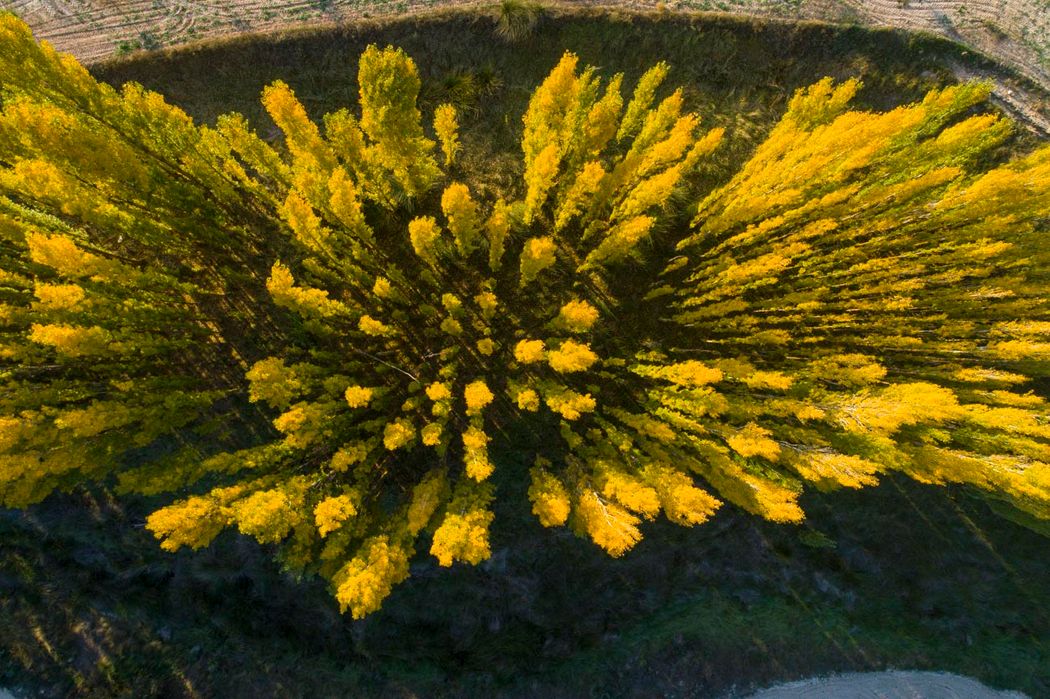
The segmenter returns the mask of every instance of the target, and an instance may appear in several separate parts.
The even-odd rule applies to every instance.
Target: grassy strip
[[[978,677],[995,687],[1024,689],[1036,696],[1047,683],[1046,655],[1028,639],[992,630],[971,638],[965,648],[937,629],[917,623],[891,606],[878,609],[878,602],[857,615],[835,605],[808,605],[798,600],[770,597],[748,605],[711,589],[633,626],[621,638],[597,651],[590,651],[561,666],[549,681],[567,696],[584,696],[592,687],[602,687],[605,696],[645,696],[643,676],[659,677],[665,696],[677,689],[687,696],[704,696],[706,692],[733,692],[721,682],[727,675],[739,678],[736,687],[743,691],[816,675],[885,668],[928,669]]]

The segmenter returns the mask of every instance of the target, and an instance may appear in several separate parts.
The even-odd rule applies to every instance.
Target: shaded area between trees
[[[0,558],[1,683],[40,690],[43,696],[479,696],[717,696],[822,673],[901,667],[952,671],[1037,697],[1050,692],[1050,590],[1044,538],[1003,519],[964,493],[924,487],[892,478],[877,488],[831,496],[806,496],[809,522],[798,529],[764,523],[728,507],[711,524],[689,530],[657,521],[633,553],[618,561],[564,532],[543,529],[524,512],[500,512],[493,530],[493,558],[479,567],[442,570],[431,560],[421,559],[377,614],[357,623],[341,616],[323,584],[298,582],[279,572],[269,553],[244,537],[226,534],[207,552],[163,554],[141,526],[145,502],[123,507],[101,495],[55,498],[25,514],[4,514],[0,528],[6,544]]]

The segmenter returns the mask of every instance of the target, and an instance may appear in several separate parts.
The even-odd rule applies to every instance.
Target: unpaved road
[[[972,679],[948,673],[889,671],[883,672],[845,674],[824,678],[816,678],[773,687],[751,695],[746,699],[1026,699],[1025,695],[1015,692],[994,690]]]
[[[219,35],[315,23],[341,22],[360,17],[397,15],[429,7],[481,4],[483,0],[0,0],[0,6],[21,15],[34,29],[38,37],[52,41],[59,49],[71,52],[86,63],[96,62],[132,48],[166,46]],[[963,42],[1013,67],[1050,90],[1050,0],[562,0],[561,5],[607,5],[633,9],[714,10],[736,14],[828,20],[927,31]]]
[[[1016,69],[1046,88],[1050,88],[1050,0],[841,0],[842,4],[852,7],[864,24],[926,31],[946,37],[975,48]]]

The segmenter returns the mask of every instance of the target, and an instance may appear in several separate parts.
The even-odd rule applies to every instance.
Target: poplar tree
[[[525,479],[532,511],[543,526],[567,526],[617,557],[641,540],[643,523],[662,515],[684,527],[704,523],[726,502],[775,522],[800,522],[802,489],[860,488],[896,470],[925,483],[965,483],[1038,518],[1050,518],[1050,428],[1045,400],[1030,390],[1050,362],[1046,229],[1050,213],[1050,146],[1005,160],[1009,122],[978,110],[989,90],[980,82],[949,87],[884,114],[848,110],[859,83],[825,80],[796,94],[779,124],[736,175],[713,191],[699,191],[696,171],[724,138],[687,109],[684,93],[661,88],[670,68],[658,63],[625,98],[622,74],[605,80],[567,53],[533,94],[522,122],[520,183],[495,198],[456,168],[460,125],[448,104],[425,118],[416,104],[421,84],[414,62],[400,49],[369,47],[359,59],[359,105],[312,120],[289,85],[267,86],[262,103],[284,136],[282,144],[266,144],[238,114],[201,127],[153,93],[131,86],[118,93],[30,36],[23,24],[5,14],[0,17],[0,228],[4,398],[0,402],[0,499],[13,507],[112,473],[125,490],[177,494],[147,520],[165,550],[203,547],[229,527],[277,547],[288,569],[324,576],[342,608],[358,618],[377,610],[423,547],[443,566],[488,559],[497,485]],[[246,424],[261,410],[267,424],[238,448],[207,433],[208,426]],[[522,474],[497,458],[508,447],[528,451],[531,468]]]
[[[235,298],[258,231],[254,224],[266,218],[265,189],[233,158],[234,149],[248,147],[264,157],[268,148],[253,134],[231,127],[226,133],[194,125],[185,113],[135,84],[118,91],[96,81],[75,60],[34,41],[28,28],[9,13],[0,15],[0,80],[3,90],[0,117],[0,211],[3,351],[0,355],[0,408],[3,435],[0,459],[0,503],[16,507],[38,501],[51,492],[118,472],[122,488],[158,493],[192,483],[202,475],[200,443],[241,420],[216,406],[243,391],[243,372],[222,335],[232,327]],[[159,458],[153,464],[137,467],[147,449]]]

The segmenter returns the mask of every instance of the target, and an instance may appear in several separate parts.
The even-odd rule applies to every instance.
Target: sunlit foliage
[[[630,550],[659,515],[685,527],[704,523],[726,502],[772,521],[800,522],[802,490],[868,487],[892,470],[929,483],[965,483],[1037,517],[1050,518],[1050,432],[1046,404],[1029,386],[1050,364],[1047,221],[1050,216],[1050,146],[1001,163],[1009,123],[974,110],[988,95],[981,83],[950,87],[884,114],[847,111],[858,83],[824,80],[794,96],[780,123],[735,176],[713,191],[698,191],[697,170],[722,141],[722,131],[703,129],[681,91],[662,90],[670,67],[658,63],[624,99],[622,74],[605,79],[567,53],[534,93],[523,118],[521,182],[497,198],[460,173],[460,123],[448,104],[426,119],[416,104],[421,84],[414,62],[399,49],[370,47],[360,58],[359,105],[312,120],[290,86],[276,81],[261,98],[284,143],[267,144],[236,114],[205,128],[139,86],[116,92],[32,37],[13,15],[0,15],[0,261],[2,394],[0,398],[0,502],[23,507],[54,491],[112,475],[123,491],[177,494],[147,522],[166,550],[202,547],[230,528],[278,547],[288,569],[323,575],[342,608],[357,618],[377,610],[423,548],[443,566],[480,563],[491,555],[493,508],[500,484],[525,480],[533,512],[544,527],[567,526],[617,557]],[[527,452],[530,471],[501,462],[507,448]]]

